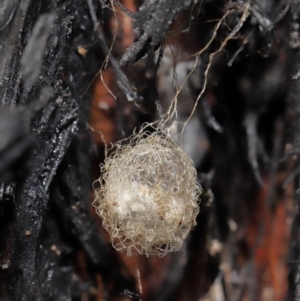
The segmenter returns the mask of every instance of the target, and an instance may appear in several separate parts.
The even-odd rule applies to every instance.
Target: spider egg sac
[[[140,132],[131,138],[129,145],[118,145],[117,149],[111,156],[107,157],[101,168],[103,173],[98,182],[100,187],[96,189],[97,197],[93,204],[96,208],[97,213],[102,217],[104,227],[110,234],[113,245],[118,251],[126,251],[129,256],[136,251],[142,254],[164,256],[167,252],[179,250],[183,241],[187,236],[191,228],[196,224],[195,220],[199,210],[199,197],[202,191],[201,187],[196,182],[196,172],[193,162],[186,152],[166,133],[157,129],[154,133],[146,132]]]

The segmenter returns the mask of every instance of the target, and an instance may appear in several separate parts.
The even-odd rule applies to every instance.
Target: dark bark
[[[114,287],[119,292],[126,282],[128,287],[132,286],[130,278],[127,280],[122,276],[119,263],[109,255],[106,244],[96,228],[96,224],[89,210],[89,197],[92,183],[89,156],[92,152],[92,143],[87,127],[89,112],[90,92],[86,92],[101,63],[101,57],[94,34],[87,4],[83,1],[16,1],[13,6],[7,1],[7,6],[3,8],[3,28],[0,34],[1,46],[1,86],[0,93],[3,106],[1,124],[4,133],[1,137],[1,179],[6,183],[2,185],[1,216],[10,215],[11,221],[2,217],[1,240],[1,262],[7,262],[9,266],[1,270],[1,297],[8,296],[13,300],[66,300],[70,298],[79,298],[81,293],[93,284],[80,285],[74,269],[69,261],[75,251],[79,249],[83,250],[94,272],[106,275],[106,281],[111,281],[112,275],[120,279]],[[89,56],[81,56],[77,51],[78,46],[87,47]],[[95,3],[97,11],[101,12],[99,3]]]
[[[205,81],[205,73],[212,54],[220,48],[209,69],[206,89],[194,114],[194,122],[202,128],[191,132],[187,147],[194,143],[194,158],[204,190],[198,224],[183,246],[184,254],[180,252],[169,255],[160,284],[148,294],[144,292],[147,300],[198,300],[218,283],[226,300],[240,300],[246,295],[251,300],[260,299],[263,289],[262,282],[262,263],[258,259],[259,249],[275,225],[269,223],[279,206],[286,202],[282,197],[285,186],[295,180],[295,192],[293,196],[297,210],[293,221],[288,262],[289,276],[288,300],[300,300],[300,270],[299,159],[294,166],[290,158],[299,154],[299,129],[300,121],[299,92],[300,48],[299,27],[299,3],[284,3],[278,0],[254,1],[229,1],[151,0],[139,1],[140,9],[134,14],[115,1],[116,5],[134,20],[135,42],[124,51],[114,48],[110,51],[111,1],[73,0],[3,0],[0,9],[0,295],[0,300],[80,300],[84,299],[97,300],[100,289],[107,300],[126,298],[140,301],[141,293],[135,280],[103,234],[91,205],[92,184],[99,165],[94,163],[103,150],[95,147],[88,124],[92,94],[90,87],[97,73],[107,57],[115,76],[116,111],[112,115],[119,127],[116,136],[127,135],[144,121],[151,121],[157,113],[155,106],[169,105],[173,87],[168,87],[168,74],[175,78],[190,73],[190,59],[209,42],[220,19],[229,12],[216,32],[214,41],[204,51],[178,102],[178,121],[186,120]],[[160,68],[171,69],[179,65],[176,76],[169,70],[159,73]],[[159,97],[156,89],[160,80],[164,83]],[[176,18],[173,36],[167,30]],[[157,63],[153,52],[160,47],[160,56]],[[236,29],[236,34],[222,46],[224,42]],[[290,152],[284,152],[287,144],[292,145]],[[167,60],[174,60],[171,68]],[[167,51],[174,56],[168,58]],[[269,265],[266,270],[271,274]],[[99,283],[100,275],[103,287]]]

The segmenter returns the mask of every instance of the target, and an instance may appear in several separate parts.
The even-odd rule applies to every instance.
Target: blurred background
[[[300,5],[299,1],[261,0],[176,0],[112,1],[56,0],[12,2],[4,0],[0,13],[0,249],[0,300],[76,300],[217,301],[261,300],[265,301],[300,300],[300,225],[299,204],[300,56]],[[117,252],[111,245],[109,236],[92,206],[95,197],[92,184],[100,175],[99,165],[105,160],[105,147],[129,136],[144,123],[160,120],[173,103],[176,108],[175,119],[183,125],[187,122],[182,135],[182,145],[194,162],[203,191],[197,222],[179,252],[168,253],[164,258],[136,254],[132,256]],[[128,95],[134,95],[133,102]]]

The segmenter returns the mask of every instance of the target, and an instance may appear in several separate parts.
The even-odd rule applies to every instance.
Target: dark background
[[[0,9],[0,300],[142,300],[177,301],[300,300],[299,248],[300,244],[299,183],[300,107],[299,103],[300,39],[300,4],[296,1],[162,0],[144,1],[124,0],[120,6],[117,1],[53,0],[2,0]],[[91,204],[94,198],[92,184],[99,176],[99,165],[104,159],[104,143],[109,144],[129,136],[135,128],[160,118],[157,106],[166,112],[179,86],[187,79],[178,97],[177,120],[184,123],[190,115],[198,96],[203,92],[182,137],[182,144],[194,161],[199,181],[204,189],[197,224],[179,252],[168,254],[163,258],[140,255],[129,257],[114,250]]]

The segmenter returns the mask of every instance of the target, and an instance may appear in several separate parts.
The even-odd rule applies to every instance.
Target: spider
[[[150,0],[144,2],[139,9],[137,13],[134,14],[125,8],[118,2],[114,1],[120,8],[132,18],[134,19],[134,30],[138,36],[136,40],[126,51],[120,61],[120,66],[129,66],[141,58],[147,55],[150,50],[158,48],[168,29],[179,12],[190,5],[191,0]]]
[[[135,20],[134,25],[134,30],[139,36],[135,42],[129,47],[121,59],[119,64],[117,61],[111,54],[101,31],[98,26],[99,24],[97,18],[95,9],[93,5],[92,0],[88,0],[88,4],[91,17],[94,24],[94,28],[96,32],[102,49],[116,73],[118,78],[117,83],[119,87],[125,95],[128,101],[134,101],[138,105],[143,102],[143,97],[139,95],[131,86],[129,80],[123,72],[120,67],[130,65],[147,55],[150,50],[158,48],[170,25],[177,15],[179,11],[188,6],[191,2],[191,0],[166,0],[162,1],[156,0],[145,1],[140,8],[138,12],[134,14],[117,1],[113,0],[113,2],[117,5],[130,17]],[[104,0],[102,3],[104,8],[107,4]]]

